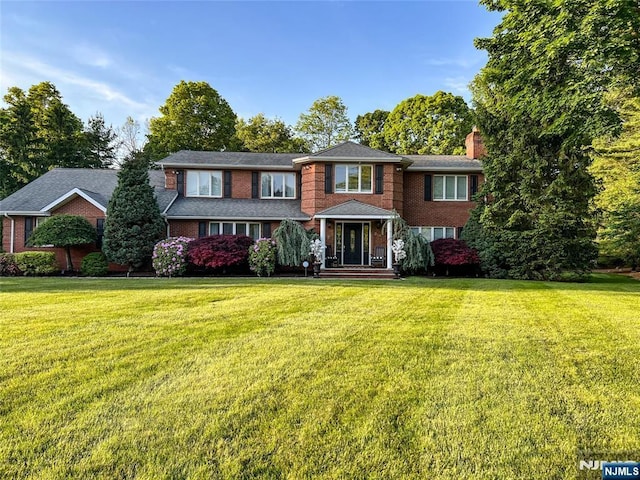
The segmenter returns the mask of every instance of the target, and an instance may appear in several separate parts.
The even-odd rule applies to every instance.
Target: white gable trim
[[[52,210],[67,203],[72,200],[75,196],[79,196],[94,206],[99,209],[104,213],[106,213],[107,208],[89,196],[81,190],[76,187],[52,202],[41,209],[41,212],[47,212]]]

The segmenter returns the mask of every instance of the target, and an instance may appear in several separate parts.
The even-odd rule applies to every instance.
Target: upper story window
[[[372,193],[372,165],[349,165],[342,164],[340,165],[335,165],[335,193]]]
[[[222,197],[222,171],[199,171],[189,170],[186,175],[187,179],[186,183],[187,185],[187,196]]]
[[[261,198],[295,198],[296,194],[295,189],[295,173],[261,173]]]
[[[444,175],[434,175],[433,180],[433,200],[442,200],[465,201],[468,199],[468,176]]]

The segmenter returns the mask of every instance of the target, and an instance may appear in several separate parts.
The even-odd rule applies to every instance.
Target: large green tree
[[[595,198],[595,204],[602,214],[600,228],[598,234],[600,250],[603,255],[622,259],[635,269],[640,263],[640,97],[626,98],[621,101],[620,114],[623,121],[621,135],[617,138],[610,136],[599,137],[594,141],[595,157],[590,169],[602,188]]]
[[[165,224],[156,201],[153,190],[149,183],[147,158],[138,158],[134,157],[125,161],[118,175],[118,183],[108,204],[103,241],[103,251],[108,259],[112,262],[127,266],[129,273],[150,261],[155,243],[165,237]]]
[[[307,148],[304,140],[294,136],[290,127],[281,120],[277,119],[268,119],[261,112],[247,121],[241,118],[236,122],[236,135],[242,145],[242,148],[251,152],[274,153],[297,153],[306,152]]]
[[[400,154],[429,154],[433,155],[452,154],[464,154],[465,137],[471,131],[473,124],[473,114],[463,98],[443,91],[438,91],[433,96],[418,95],[404,100],[397,105],[389,115],[384,124],[384,136],[387,144],[392,152]]]
[[[338,96],[328,96],[315,100],[307,112],[308,113],[302,113],[296,125],[296,130],[299,134],[307,143],[312,151],[318,151],[348,140],[353,136],[353,128],[347,114],[347,108]]]
[[[355,123],[355,136],[360,144],[376,149],[386,151],[390,150],[384,135],[384,127],[390,112],[382,110],[376,110],[373,112],[369,112],[362,115],[357,115]]]
[[[227,149],[233,144],[235,131],[236,115],[223,97],[206,82],[191,82],[181,81],[175,87],[163,106],[159,108],[161,116],[150,119],[148,141],[144,148],[155,160],[180,150],[196,150],[219,151]]]
[[[71,248],[92,243],[96,241],[96,230],[87,219],[81,216],[62,214],[60,215],[54,215],[39,225],[33,232],[29,240],[29,245],[36,246],[52,246],[65,249],[66,257],[66,270],[70,272],[74,270],[71,254]]]
[[[595,226],[591,216],[590,203],[595,193],[594,182],[587,169],[590,163],[588,148],[595,137],[616,131],[620,124],[618,116],[605,100],[606,92],[621,85],[639,86],[640,56],[640,8],[635,0],[526,1],[522,0],[482,0],[489,9],[506,12],[492,37],[477,40],[476,45],[488,52],[488,61],[472,84],[478,124],[489,152],[483,161],[487,181],[483,192],[485,200],[471,218],[478,223],[468,230],[477,234],[469,241],[480,250],[484,266],[495,275],[519,278],[557,278],[563,272],[585,273],[591,268],[597,254],[594,242]]]
[[[102,113],[95,113],[97,114],[89,118],[85,127],[84,134],[85,143],[84,162],[84,167],[101,168],[107,168],[113,165],[116,161],[116,153],[119,147],[118,137],[111,125],[107,126]]]

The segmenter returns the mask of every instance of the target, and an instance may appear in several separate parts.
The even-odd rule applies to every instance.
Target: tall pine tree
[[[156,201],[153,190],[149,183],[148,166],[146,159],[138,159],[134,158],[127,159],[118,175],[118,183],[108,204],[103,241],[103,252],[111,262],[127,266],[129,273],[141,267],[150,261],[155,243],[165,237],[165,224]]]
[[[531,279],[555,279],[565,272],[583,274],[589,271],[596,257],[595,224],[591,216],[590,203],[596,191],[588,166],[591,162],[589,147],[595,137],[619,130],[620,122],[617,113],[606,103],[605,92],[622,85],[639,86],[637,73],[640,69],[640,8],[636,0],[590,0],[545,2],[518,0],[481,0],[489,9],[507,12],[491,38],[477,40],[476,45],[489,53],[488,63],[474,80],[473,91],[478,123],[488,149],[483,165],[487,180],[483,194],[486,200],[471,219],[478,222],[465,237],[480,250],[484,267],[495,275]]]

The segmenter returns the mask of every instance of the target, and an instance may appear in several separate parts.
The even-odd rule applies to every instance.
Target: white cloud
[[[466,97],[470,97],[469,83],[472,81],[468,78],[460,76],[454,77],[448,77],[443,80],[444,85],[455,93]]]
[[[96,47],[85,44],[74,46],[72,54],[75,60],[80,64],[95,67],[106,68],[114,64],[112,59],[108,54]]]

